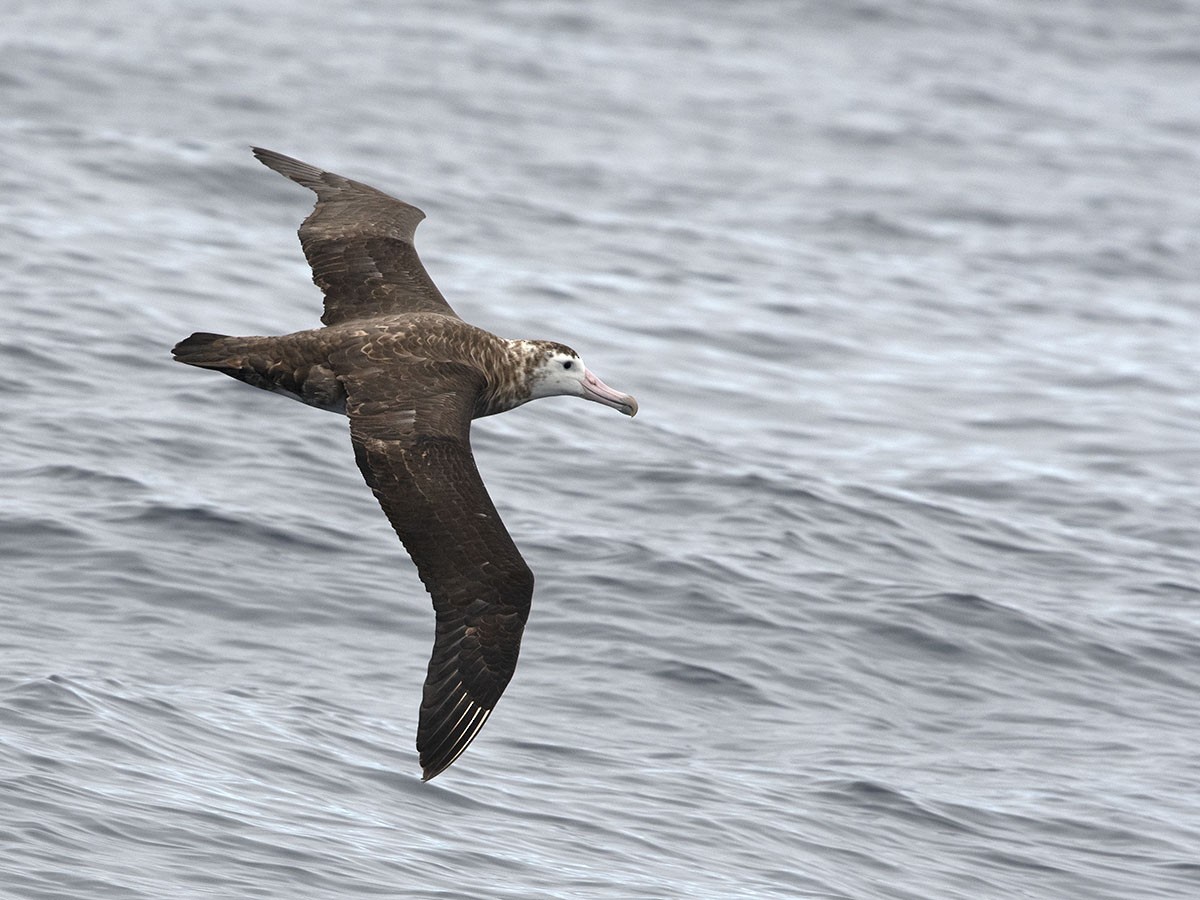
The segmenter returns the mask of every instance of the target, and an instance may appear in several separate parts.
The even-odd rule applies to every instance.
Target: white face
[[[584,396],[583,384],[587,370],[580,358],[575,353],[555,352],[547,357],[534,372],[532,388],[532,399],[561,395]]]
[[[536,368],[532,382],[530,399],[561,395],[579,396],[617,409],[627,415],[633,416],[637,411],[637,403],[633,397],[616,391],[606,385],[586,368],[579,356],[572,351],[554,351]]]

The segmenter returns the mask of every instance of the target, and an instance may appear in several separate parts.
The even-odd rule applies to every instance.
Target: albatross
[[[549,340],[507,340],[465,322],[449,305],[423,267],[414,245],[414,231],[425,215],[420,209],[366,185],[269,150],[252,148],[259,162],[316,193],[316,206],[298,229],[301,246],[324,298],[323,327],[280,336],[241,337],[196,332],[172,348],[176,361],[223,373],[251,385],[347,416],[355,460],[431,595],[436,621],[434,644],[423,689],[416,743],[425,782],[455,762],[481,730],[513,675],[533,595],[534,578],[498,514],[477,469],[469,441],[472,419],[504,412],[538,398],[560,395],[583,397],[633,417],[639,408],[633,396],[613,390],[591,372],[572,348]]]

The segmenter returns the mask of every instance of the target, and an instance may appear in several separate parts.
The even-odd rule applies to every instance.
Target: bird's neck
[[[545,354],[537,341],[497,339],[495,343],[490,343],[484,350],[485,358],[478,360],[487,376],[488,386],[480,397],[476,417],[507,411],[523,404],[531,399],[530,384],[532,373]]]

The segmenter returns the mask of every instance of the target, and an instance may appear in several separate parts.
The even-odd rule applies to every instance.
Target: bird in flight
[[[436,633],[420,709],[416,746],[426,782],[450,766],[477,736],[513,675],[535,580],[496,511],[478,472],[470,446],[470,421],[552,395],[578,396],[634,416],[637,400],[609,387],[589,370],[572,348],[548,340],[506,340],[463,321],[445,300],[420,262],[412,239],[424,212],[369,186],[268,150],[253,148],[254,155],[268,167],[316,193],[316,206],[298,229],[301,246],[324,297],[323,327],[280,336],[239,337],[197,332],[173,347],[178,362],[224,373],[249,384],[349,417],[351,441],[358,466],[411,558],[434,604]]]

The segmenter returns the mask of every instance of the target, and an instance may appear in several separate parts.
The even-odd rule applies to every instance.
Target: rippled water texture
[[[17,898],[359,897],[520,898],[1175,898],[1199,890],[1200,598],[1200,353],[1200,17],[1185,3],[573,3],[82,3],[10,3],[0,39],[0,365],[0,895]],[[464,317],[505,336],[560,339],[643,408],[635,421],[593,404],[548,400],[475,425],[478,464],[539,582],[518,674],[478,741],[445,775],[421,785],[412,738],[433,628],[428,598],[353,463],[344,420],[170,361],[169,346],[193,330],[275,334],[315,325],[321,304],[293,235],[311,197],[254,162],[249,144],[271,147],[379,186],[426,209],[418,243],[431,274]]]

